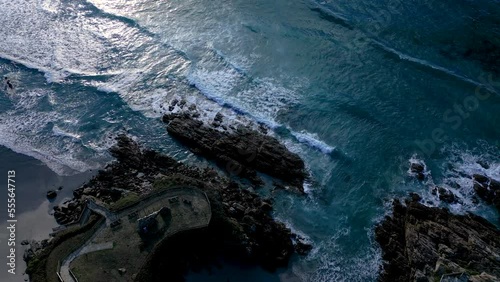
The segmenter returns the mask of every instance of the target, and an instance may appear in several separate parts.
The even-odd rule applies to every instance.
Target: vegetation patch
[[[96,214],[92,214],[88,223],[81,227],[72,227],[58,233],[47,247],[42,250],[41,252],[28,262],[26,272],[30,277],[30,281],[35,282],[59,282],[56,272],[60,263],[69,255],[85,243],[96,231],[104,221],[103,217]]]
[[[110,204],[108,204],[109,210],[114,211],[118,211],[134,205],[139,201],[141,200],[141,196],[136,193],[132,192],[130,192],[122,197],[118,200],[117,201]]]

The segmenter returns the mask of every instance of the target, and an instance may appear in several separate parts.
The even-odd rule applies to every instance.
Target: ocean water
[[[69,177],[102,167],[110,158],[106,151],[117,134],[126,132],[145,145],[162,151],[182,161],[199,164],[200,160],[170,138],[159,118],[173,99],[183,99],[195,104],[207,121],[221,110],[229,123],[264,124],[272,129],[270,133],[305,160],[311,179],[306,185],[307,196],[302,197],[284,192],[275,192],[275,216],[308,239],[315,247],[307,257],[295,257],[288,268],[271,275],[259,269],[241,269],[233,265],[208,273],[189,275],[190,281],[278,281],[376,281],[381,255],[373,236],[373,228],[390,210],[390,200],[413,191],[421,193],[429,205],[442,205],[430,193],[429,185],[445,185],[461,196],[462,202],[448,207],[456,213],[475,212],[498,224],[498,214],[492,208],[474,202],[469,175],[478,171],[500,179],[500,2],[496,0],[465,1],[332,1],[296,0],[254,1],[48,0],[0,1],[0,75],[8,77],[15,89],[2,85],[0,93],[0,145],[10,149],[0,151],[3,160],[23,158],[9,150],[28,156],[26,163],[32,166],[43,164],[60,177]],[[26,193],[19,196],[24,206],[20,213],[50,213],[50,204],[43,201],[43,193]],[[423,184],[407,175],[410,160],[425,161],[428,178]],[[35,183],[26,183],[24,190],[41,191]]]

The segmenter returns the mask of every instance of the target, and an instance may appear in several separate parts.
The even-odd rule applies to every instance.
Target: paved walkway
[[[117,216],[113,213],[104,207],[97,204],[92,200],[88,200],[88,202],[87,207],[91,210],[101,215],[106,218],[106,225],[108,225],[115,220],[116,220]]]
[[[113,248],[113,242],[109,242],[97,244],[92,243],[92,242],[100,232],[116,220],[125,216],[133,210],[138,210],[142,208],[165,198],[180,194],[187,191],[193,192],[195,190],[185,187],[187,188],[174,188],[167,190],[141,201],[137,206],[125,210],[117,214],[110,211],[106,208],[96,203],[92,200],[87,201],[87,207],[91,210],[101,215],[106,218],[105,224],[101,225],[87,241],[87,242],[71,254],[62,262],[60,270],[60,275],[64,282],[77,282],[70,273],[70,265],[73,260],[82,255],[87,253],[104,250],[111,249]],[[209,206],[210,206],[210,203],[204,192],[198,191],[204,194]],[[204,226],[208,225],[211,217],[211,212],[207,222]],[[198,228],[201,226],[196,226],[194,228]],[[184,228],[188,230],[192,228]]]
[[[92,249],[96,247],[91,247],[91,245],[96,245],[91,243],[93,239],[97,236],[100,231],[106,227],[104,223],[91,237],[87,242],[74,252],[72,253],[62,262],[61,267],[59,271],[62,278],[64,282],[76,282],[70,273],[70,269],[69,267],[71,262],[77,257],[85,253],[87,253]],[[82,253],[84,250],[88,250],[86,252]],[[112,249],[113,245],[111,242],[111,247]],[[95,251],[99,250],[97,248]]]

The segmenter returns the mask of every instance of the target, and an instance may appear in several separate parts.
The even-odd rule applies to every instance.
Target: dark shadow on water
[[[218,267],[214,267],[207,270],[206,269],[199,272],[190,272],[186,277],[186,282],[252,282],[256,281],[267,282],[280,282],[280,271],[272,273],[267,271],[260,267],[256,266],[251,266],[227,261],[223,261]]]

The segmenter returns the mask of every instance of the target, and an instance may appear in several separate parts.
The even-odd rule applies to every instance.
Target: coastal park
[[[149,255],[153,253],[155,247],[163,240],[179,232],[205,227],[209,224],[211,217],[211,208],[210,203],[205,193],[198,189],[190,187],[180,187],[170,189],[136,203],[130,207],[116,212],[111,212],[105,208],[92,202],[88,205],[93,211],[102,214],[106,219],[106,223],[81,247],[70,255],[62,262],[59,273],[60,277],[64,282],[83,281],[109,282],[116,281],[133,281]]]

